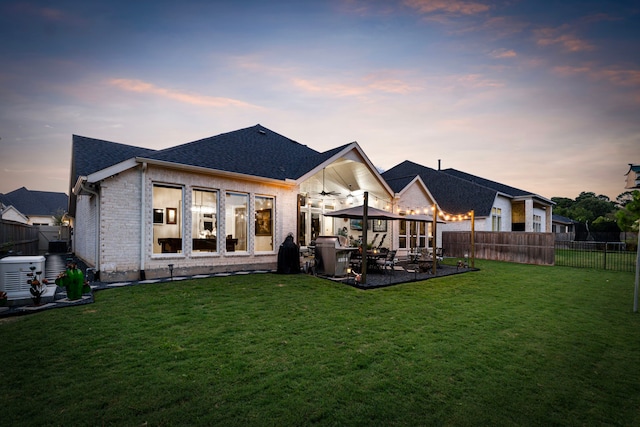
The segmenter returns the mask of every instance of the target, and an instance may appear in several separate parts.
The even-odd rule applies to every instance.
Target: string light
[[[471,212],[461,213],[449,213],[444,211],[438,207],[438,217],[439,217],[447,221],[457,222],[458,221],[471,220]],[[422,212],[425,214],[429,214],[429,211],[433,212],[437,209],[435,205],[430,205],[432,206],[422,208],[406,207],[398,207],[398,214],[413,215]]]

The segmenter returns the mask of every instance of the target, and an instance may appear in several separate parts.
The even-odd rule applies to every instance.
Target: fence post
[[[608,242],[605,242],[604,245],[604,251],[603,262],[604,264],[603,269],[606,270],[607,268],[607,256]]]
[[[634,296],[634,300],[633,311],[634,313],[638,311],[638,301],[640,281],[640,229],[638,232],[638,245],[636,251],[636,262],[635,275]]]

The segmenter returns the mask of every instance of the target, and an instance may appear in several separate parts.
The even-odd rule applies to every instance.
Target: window
[[[275,206],[273,197],[261,196],[255,196],[255,251],[274,251],[274,238],[274,218]]]
[[[229,192],[226,193],[225,214],[225,247],[227,252],[244,251],[248,251],[248,241],[247,243],[249,221],[247,217],[248,211],[248,202],[249,198],[247,194],[242,194]]]
[[[176,187],[154,184],[152,197],[153,197],[152,207],[153,219],[153,253],[181,253],[183,250],[182,233],[182,208],[183,192],[181,187]]]
[[[417,247],[427,247],[427,242],[432,243],[428,235],[431,231],[431,224],[424,221],[410,221],[402,219],[400,220],[399,235],[399,247],[403,249],[413,249]]]
[[[542,217],[539,215],[535,215],[534,213],[533,220],[533,231],[536,232],[541,232],[542,230]]]
[[[492,208],[492,231],[501,231],[501,208],[497,208],[496,207]]]
[[[192,195],[192,204],[191,208],[192,214],[192,241],[193,243],[192,252],[215,252],[218,250],[217,231],[217,191],[193,190]]]

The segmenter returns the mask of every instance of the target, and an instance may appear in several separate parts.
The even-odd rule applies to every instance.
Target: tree
[[[616,206],[620,209],[624,208],[627,204],[633,200],[633,195],[634,191],[626,191],[617,196],[616,201]]]
[[[54,225],[58,226],[63,225],[64,216],[66,215],[66,211],[60,208],[56,212],[53,216],[54,220],[53,225]]]
[[[597,195],[592,192],[583,192],[572,202],[565,198],[552,198],[556,203],[560,202],[560,208],[559,210],[554,207],[554,211],[560,215],[566,216],[582,223],[592,223],[601,217],[604,218],[614,219],[612,215],[615,211],[616,207],[614,203],[605,195]]]
[[[571,206],[575,203],[573,199],[568,198],[564,197],[552,197],[551,200],[556,204],[553,208],[553,211],[555,214],[571,218],[570,214],[570,210]]]
[[[631,231],[638,232],[638,222],[640,219],[640,191],[636,190],[626,193],[631,193],[631,200],[626,202],[623,207],[616,212],[616,218],[619,228],[624,231]]]

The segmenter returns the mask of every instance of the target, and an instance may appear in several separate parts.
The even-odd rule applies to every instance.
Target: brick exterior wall
[[[73,227],[72,250],[78,258],[82,259],[87,264],[95,267],[97,258],[96,249],[97,236],[96,229],[98,225],[97,215],[98,207],[97,209],[98,197],[86,195],[77,196],[76,211]]]
[[[186,171],[172,170],[150,165],[144,173],[144,208],[141,202],[143,192],[141,186],[142,166],[118,174],[101,182],[100,189],[101,216],[100,223],[100,279],[107,282],[140,279],[142,265],[147,279],[169,276],[168,264],[174,264],[174,276],[245,270],[268,270],[276,268],[279,246],[290,231],[295,234],[297,221],[297,187],[239,180],[221,176],[194,173]],[[215,190],[219,192],[218,205],[220,212],[224,212],[225,195],[227,191],[249,194],[249,219],[248,250],[244,252],[225,253],[224,248],[215,253],[191,252],[191,239],[192,221],[190,208],[193,189],[206,190]],[[183,200],[182,207],[184,214],[178,214],[182,221],[183,253],[153,253],[153,184],[164,184],[182,188]],[[256,253],[254,249],[255,225],[253,219],[255,195],[271,196],[275,197],[273,251]],[[218,235],[223,236],[225,232],[225,215],[218,216]],[[79,206],[78,219],[78,228],[90,228],[80,218],[86,211]],[[90,243],[88,238],[83,247],[83,253],[90,253]],[[140,227],[143,219],[145,227]]]

